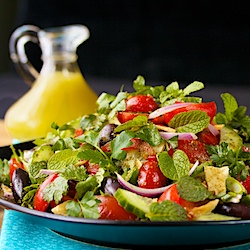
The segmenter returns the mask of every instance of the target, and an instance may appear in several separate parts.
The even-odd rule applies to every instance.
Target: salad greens
[[[203,104],[202,98],[192,94],[204,88],[204,84],[196,80],[181,90],[177,81],[165,86],[148,86],[142,76],[138,76],[133,82],[134,92],[129,93],[121,89],[117,96],[103,92],[97,100],[98,108],[96,113],[84,115],[61,126],[55,122],[51,125],[52,131],[48,133],[46,137],[36,139],[32,150],[16,151],[12,145],[13,156],[18,162],[23,164],[24,170],[28,173],[30,184],[23,187],[20,205],[34,209],[34,197],[46,179],[53,174],[57,175],[54,181],[50,182],[43,190],[43,200],[51,205],[53,201],[55,205],[46,211],[71,216],[98,219],[100,215],[98,195],[110,195],[115,197],[120,205],[137,216],[138,220],[178,221],[183,220],[202,220],[206,218],[213,220],[221,220],[244,219],[240,214],[226,214],[218,209],[219,205],[242,204],[246,205],[250,196],[246,187],[243,183],[248,180],[250,157],[250,118],[246,113],[247,107],[239,106],[236,99],[229,93],[222,93],[221,97],[224,104],[224,113],[219,112],[212,116],[197,104]],[[139,187],[137,181],[141,167],[153,154],[161,171],[168,183],[160,188],[147,188]],[[124,115],[128,111],[127,100],[140,95],[152,96],[158,107],[156,111],[148,112],[129,112],[134,117],[124,122],[119,121],[118,114]],[[4,192],[13,192],[9,159],[0,159],[0,180]],[[175,201],[170,198],[160,202],[159,198],[170,186],[177,185],[179,200],[186,200],[186,205]],[[175,113],[167,124],[156,122],[155,118],[151,118],[150,114],[156,112],[156,118],[164,117],[166,113],[176,111],[181,102],[196,108],[179,107],[184,111]],[[121,185],[111,194],[105,194],[104,186],[109,177]],[[191,145],[187,147],[189,150],[180,147],[180,141],[186,141],[198,143],[194,150]],[[208,134],[213,138],[217,138],[218,143],[207,143],[202,138]],[[73,198],[64,200],[72,188],[72,184],[74,192]],[[200,156],[193,162],[195,151],[204,155]],[[171,110],[166,110],[171,107],[178,107]],[[180,140],[181,136],[185,136],[184,140]]]

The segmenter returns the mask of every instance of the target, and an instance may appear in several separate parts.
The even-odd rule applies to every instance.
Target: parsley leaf
[[[54,180],[54,181],[50,183],[44,188],[43,193],[44,196],[43,197],[45,201],[49,202],[53,200],[55,200],[55,203],[58,204],[61,200],[63,195],[66,195],[68,190],[68,180],[63,177],[59,176]]]
[[[67,201],[66,207],[66,211],[67,215],[77,217],[81,217],[94,219],[98,219],[100,216],[100,214],[98,210],[98,205],[101,201],[95,198],[94,194],[92,191],[88,191],[83,197],[80,201]]]

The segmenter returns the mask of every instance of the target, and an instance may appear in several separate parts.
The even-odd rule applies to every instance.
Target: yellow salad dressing
[[[50,74],[41,74],[37,79],[32,87],[28,92],[9,108],[5,116],[5,124],[12,137],[21,141],[26,141],[45,136],[51,129],[50,127],[53,122],[56,122],[59,126],[64,124],[73,119],[77,118],[82,115],[92,113],[96,111],[96,104],[97,96],[88,85],[80,72],[62,72],[58,71]]]

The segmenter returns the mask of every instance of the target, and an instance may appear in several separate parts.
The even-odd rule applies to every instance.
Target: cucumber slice
[[[234,151],[235,151],[242,146],[242,138],[233,130],[227,127],[222,127],[220,131],[220,142],[225,142],[229,144],[230,148]]]
[[[129,191],[124,189],[118,188],[116,192],[114,193],[114,197],[117,199],[118,203],[128,211],[135,214],[138,217],[144,219],[142,218],[146,218],[145,214],[147,214],[151,211],[150,210],[149,208],[151,203],[154,202],[154,199],[146,197],[141,196]]]
[[[54,152],[51,146],[49,145],[43,145],[39,147],[39,148],[35,150],[32,156],[32,162],[38,162],[42,161],[47,162],[54,153]]]

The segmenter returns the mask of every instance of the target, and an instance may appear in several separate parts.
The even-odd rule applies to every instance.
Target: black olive
[[[28,173],[24,170],[20,168],[18,168],[14,170],[12,178],[12,188],[13,196],[16,202],[16,203],[20,204],[22,200],[23,196],[24,187],[29,186],[31,183]]]
[[[99,134],[99,145],[100,147],[104,145],[108,142],[115,138],[114,132],[114,128],[115,129],[117,125],[113,124],[108,124],[104,126],[101,130]]]
[[[250,206],[245,205],[247,204],[235,203],[223,203],[225,204],[220,204],[216,207],[215,212],[225,215],[236,217],[240,217],[242,219],[250,219]]]

